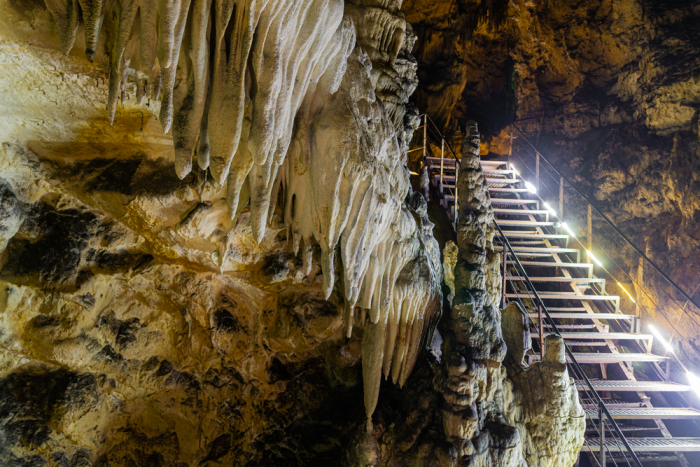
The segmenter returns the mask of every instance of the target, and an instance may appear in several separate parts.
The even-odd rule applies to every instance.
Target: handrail
[[[571,363],[582,376],[591,393],[593,394],[601,410],[608,418],[616,433],[622,441],[625,447],[632,457],[638,467],[643,467],[640,461],[616,422],[611,415],[600,396],[593,386],[578,362],[576,360],[568,345],[562,338],[567,355],[571,359]],[[534,286],[507,238],[496,221],[493,222],[499,233],[499,240],[506,245],[511,255],[511,262],[515,262],[520,270],[528,285],[530,287],[538,302],[538,308],[541,308],[547,319],[555,335],[562,336]],[[544,345],[541,340],[540,345]]]
[[[555,172],[561,178],[568,183],[575,192],[585,200],[625,241],[629,245],[665,279],[670,284],[689,302],[694,305],[700,311],[700,306],[665,273],[632,242],[608,217],[604,215],[598,207],[594,204],[566,177],[533,145],[517,125],[513,124],[513,127],[516,128],[523,138],[536,152]]]

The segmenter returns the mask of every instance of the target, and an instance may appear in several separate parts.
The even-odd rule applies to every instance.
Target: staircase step
[[[518,205],[537,204],[538,200],[513,199],[496,198],[492,198],[491,201],[492,204],[509,204]]]
[[[577,253],[581,250],[570,248],[550,247],[540,247],[532,246],[534,247],[520,246],[512,247],[514,252],[527,252],[550,253]],[[497,247],[493,249],[496,251],[503,251],[503,247]]]
[[[550,211],[544,210],[537,210],[515,209],[506,209],[494,208],[493,211],[496,214],[522,215],[548,215]]]
[[[634,452],[700,452],[700,438],[629,438],[628,436],[627,441]],[[619,440],[612,438],[605,438],[605,451],[616,452],[620,452],[625,451],[625,447]],[[583,452],[600,452],[600,440],[593,438],[587,438],[587,441],[580,450]]]
[[[488,184],[507,184],[505,185],[520,183],[523,181],[519,179],[505,178],[501,179],[493,178],[486,178],[487,185]]]
[[[666,408],[644,407],[636,408],[609,408],[608,410],[613,419],[620,420],[656,420],[660,419],[664,420],[671,419],[700,419],[700,411],[692,408]],[[598,409],[585,409],[588,416],[593,419],[598,419]]]
[[[499,166],[506,165],[509,163],[506,161],[487,161],[481,160],[483,161],[480,161],[482,166],[492,166],[490,167],[497,166],[495,167]]]
[[[517,231],[503,231],[505,236],[509,239],[514,238],[527,238],[550,239],[568,239],[570,235],[560,234],[545,234],[535,233],[524,231],[521,232]]]
[[[619,301],[620,296],[605,295],[601,296],[597,295],[584,295],[565,293],[545,292],[547,293],[539,293],[539,297],[542,299],[571,300],[591,301],[590,300],[596,301],[600,300],[605,301]],[[528,298],[530,295],[526,293],[509,293],[505,295],[508,298]]]
[[[610,313],[598,313],[590,314],[585,312],[583,313],[548,313],[552,319],[572,319],[591,320],[595,319],[602,320],[632,320],[637,316],[633,315]],[[529,313],[530,317],[534,319],[538,318],[538,313]]]
[[[524,266],[550,267],[582,268],[592,268],[594,264],[590,263],[572,263],[550,262],[543,262],[523,261],[519,262]]]
[[[606,333],[596,332],[565,332],[560,334],[563,339],[600,340],[649,340],[653,339],[653,335],[649,334],[642,334],[618,332],[610,332]],[[539,335],[533,335],[532,339],[539,339]]]
[[[669,360],[669,357],[657,356],[657,355],[641,353],[573,353],[574,357],[578,363],[609,363],[632,362],[663,362]]]
[[[496,192],[517,193],[524,193],[529,192],[529,190],[525,188],[515,188],[495,187],[491,186],[488,188],[490,193],[491,192]]]
[[[435,165],[440,166],[441,158],[437,157],[427,157],[424,159],[426,165]],[[444,158],[443,161],[443,165],[449,165],[453,166],[456,164],[456,160],[451,158]]]
[[[604,283],[606,280],[602,278],[572,278],[562,277],[556,276],[558,277],[531,277],[529,278],[531,282],[547,282],[570,283],[582,284],[595,283]],[[506,279],[513,281],[525,281],[525,277],[515,276],[507,276]]]
[[[514,170],[510,169],[495,169],[491,167],[482,167],[482,170],[485,174],[490,175],[501,175],[505,176],[514,174],[518,173]]]
[[[596,391],[627,392],[684,392],[692,390],[689,386],[671,382],[651,381],[632,381],[624,380],[620,381],[602,380],[592,380],[591,384]],[[581,391],[584,390],[589,390],[585,382],[576,382],[577,389]]]
[[[498,220],[497,223],[500,226],[554,226],[558,224],[558,222],[531,221],[506,220]]]

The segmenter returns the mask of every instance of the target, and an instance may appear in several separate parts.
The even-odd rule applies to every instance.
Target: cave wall
[[[691,1],[589,1],[503,2],[410,0],[403,5],[418,37],[415,50],[422,84],[414,98],[442,127],[455,148],[463,137],[460,129],[469,118],[478,120],[489,141],[482,145],[482,154],[508,154],[510,125],[513,120],[533,144],[655,262],[698,303],[698,277],[698,201],[700,197],[698,127],[700,40],[700,5]],[[593,240],[607,268],[640,302],[643,321],[660,326],[689,365],[698,368],[699,310],[692,306],[646,263],[640,270],[637,254],[595,214]],[[586,244],[586,204],[567,187],[564,217]],[[515,130],[513,161],[527,179],[534,179],[534,153]],[[550,177],[543,162],[541,195],[557,205],[558,177]],[[480,10],[483,3],[501,8],[502,21],[495,23]],[[625,292],[613,284],[609,292],[625,297]],[[634,314],[636,306],[625,299],[625,310]],[[471,29],[479,12],[483,21]]]

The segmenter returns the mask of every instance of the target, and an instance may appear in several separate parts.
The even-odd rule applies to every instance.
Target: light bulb
[[[596,264],[601,267],[603,266],[601,262],[595,257],[591,251],[587,250],[586,249],[589,258]]]
[[[576,238],[576,236],[572,230],[571,230],[566,222],[562,222],[561,225],[565,230],[571,237]]]
[[[525,181],[525,186],[528,192],[535,194],[537,193],[537,191],[534,185],[527,181]]]
[[[618,281],[617,282],[617,283],[619,286],[627,295],[633,303],[637,303],[636,302],[629,292],[625,289],[623,285]]]
[[[543,205],[548,212],[555,217],[558,217],[555,210],[547,203],[543,201]]]
[[[673,353],[674,353],[673,347],[663,338],[656,328],[652,325],[650,325],[649,328],[650,332],[661,342],[663,346],[668,352]],[[700,385],[697,387],[700,388]]]
[[[686,374],[689,384],[693,390],[696,394],[700,395],[700,378],[699,378],[693,374],[686,370]]]

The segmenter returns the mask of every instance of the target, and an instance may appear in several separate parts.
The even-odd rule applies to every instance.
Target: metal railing
[[[452,210],[453,224],[455,230],[458,223],[458,183],[459,171],[461,167],[461,162],[445,138],[440,132],[437,126],[427,113],[418,116],[423,119],[423,124],[416,129],[422,129],[423,136],[421,145],[408,152],[422,151],[423,162],[428,157],[440,158],[439,182],[438,187],[441,196],[447,194],[454,197],[454,201]],[[454,188],[445,185],[445,160],[455,160],[455,175]],[[439,156],[433,152],[430,142],[431,138],[435,142],[439,142],[440,146],[440,151]],[[428,184],[432,183],[431,174],[428,172]],[[427,170],[427,164],[423,164],[422,170]]]
[[[600,445],[600,455],[599,466],[605,467],[607,457],[611,459],[614,465],[618,465],[606,441],[606,431],[610,432],[614,444],[618,445],[619,450],[623,455],[627,465],[633,465],[637,467],[643,467],[639,459],[616,422],[612,417],[603,400],[593,386],[574,356],[569,346],[562,339],[572,372],[574,380],[585,385],[582,391],[595,401],[599,412],[598,427],[586,411],[586,415],[590,418],[591,424],[598,432]],[[544,341],[544,317],[547,322],[552,334],[561,337],[559,330],[517,256],[510,243],[498,224],[494,220],[494,225],[498,232],[497,237],[504,247],[504,252],[509,251],[511,258],[511,267],[522,280],[518,282],[524,286],[529,299],[537,310],[539,317],[537,326],[540,337],[540,354],[543,361],[545,352]],[[528,317],[527,308],[518,297],[523,309]],[[515,291],[517,289],[511,281],[511,286]]]

